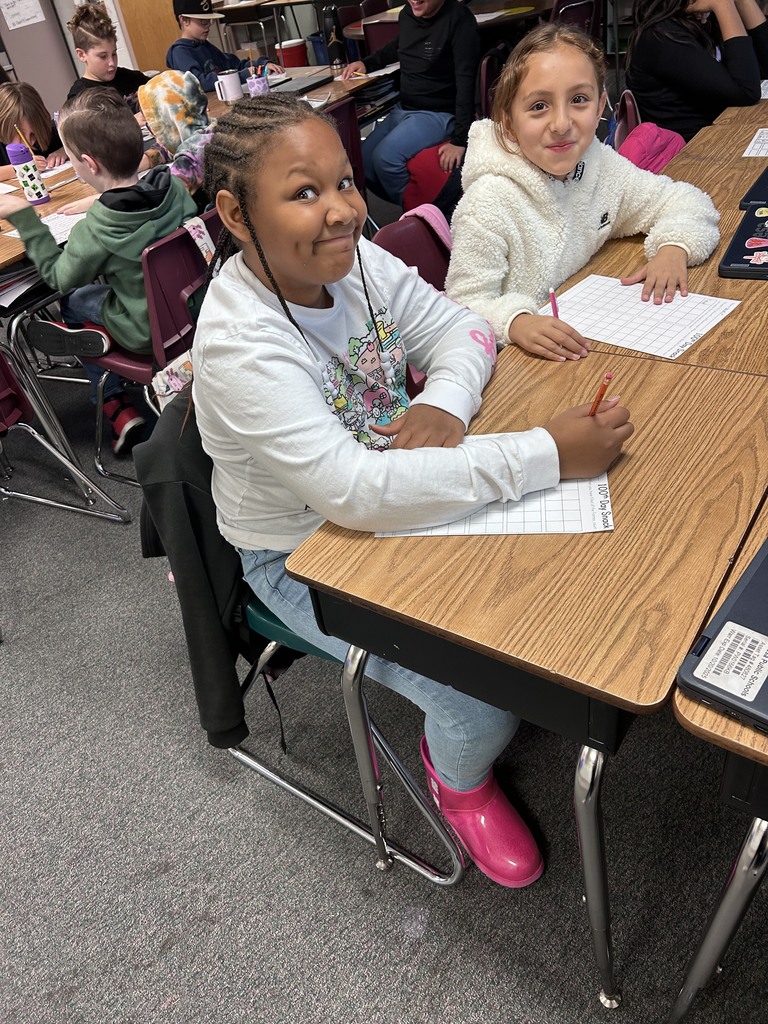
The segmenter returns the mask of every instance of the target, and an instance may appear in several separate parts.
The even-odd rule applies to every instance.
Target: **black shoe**
[[[86,358],[97,358],[107,353],[112,345],[109,335],[95,327],[90,328],[86,327],[72,328],[60,323],[37,320],[30,320],[25,331],[30,344],[39,351],[50,356],[76,356]]]

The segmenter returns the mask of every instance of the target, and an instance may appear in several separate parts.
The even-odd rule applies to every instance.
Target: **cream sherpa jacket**
[[[523,312],[536,313],[547,299],[549,288],[555,288],[585,265],[608,239],[646,233],[645,252],[650,260],[665,243],[679,245],[688,253],[688,265],[701,264],[712,252],[719,241],[718,214],[709,196],[690,184],[640,169],[595,139],[572,176],[564,182],[555,179],[525,159],[514,144],[510,154],[497,143],[491,120],[480,120],[471,127],[462,179],[465,193],[452,218],[453,247],[445,292],[487,318],[501,344],[507,344],[510,321]]]

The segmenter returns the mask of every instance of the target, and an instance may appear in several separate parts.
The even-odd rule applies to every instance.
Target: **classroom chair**
[[[131,515],[86,477],[79,465],[33,427],[34,413],[33,407],[20,384],[19,377],[23,375],[23,368],[15,367],[21,370],[21,375],[15,372],[13,354],[4,355],[0,352],[0,495],[50,506],[116,522],[128,523]],[[78,505],[26,491],[13,490],[8,484],[14,469],[7,456],[4,445],[7,435],[14,429],[23,430],[57,461],[68,477],[78,485],[82,493],[83,504]],[[111,511],[95,508],[97,497],[105,503]]]
[[[151,354],[143,355],[122,348],[116,344],[104,355],[90,360],[104,370],[97,389],[94,465],[100,475],[137,487],[139,483],[131,477],[107,470],[102,461],[104,388],[109,371],[143,386],[149,407],[157,411],[151,392],[152,380],[156,372],[191,347],[208,268],[200,249],[188,231],[183,227],[143,250],[142,259],[153,350]],[[22,336],[27,352],[34,347],[34,319],[49,317],[46,308],[51,302],[50,296],[43,307],[35,309],[16,327],[15,346]],[[221,222],[215,209],[202,214],[202,219],[214,243],[221,229]]]
[[[362,14],[362,18],[366,18],[385,11],[389,9],[388,0],[361,0],[360,6]]]
[[[555,0],[550,16],[550,22],[557,22],[570,25],[583,31],[597,41],[601,41],[601,33],[602,13],[601,4],[594,0]]]
[[[363,16],[361,5],[353,3],[338,7],[338,13],[339,23],[342,29],[353,23],[361,20]],[[345,38],[345,42],[348,59],[351,62],[360,59],[365,55],[364,50],[364,44],[360,41]]]
[[[167,404],[150,439],[134,449],[136,471],[143,490],[142,545],[143,555],[164,554],[169,558],[181,610],[200,718],[212,745],[227,750],[235,759],[375,846],[377,869],[389,870],[397,860],[438,885],[453,885],[461,879],[464,869],[460,851],[430,803],[368,715],[362,687],[366,656],[347,659],[341,670],[342,691],[370,821],[370,828],[320,795],[277,770],[241,744],[248,734],[243,699],[256,676],[287,664],[303,653],[333,660],[292,632],[253,596],[243,581],[239,555],[220,535],[210,486],[212,463],[202,447],[193,405],[184,391]],[[386,836],[382,789],[373,752],[374,744],[445,848],[450,858],[450,870],[442,871],[390,841]],[[239,653],[251,664],[241,685],[235,663]]]
[[[439,291],[444,290],[450,255],[450,229],[441,212],[435,207],[426,205],[407,212],[396,222],[383,226],[371,240],[401,259],[409,266],[415,266],[420,276]]]
[[[397,22],[363,22],[363,28],[365,45],[367,53],[371,54],[384,46],[388,43],[398,38],[399,34],[399,27]]]
[[[641,119],[637,103],[631,90],[625,89],[621,94],[616,105],[615,115],[615,125],[613,139],[614,148],[618,151],[630,133],[641,123]]]

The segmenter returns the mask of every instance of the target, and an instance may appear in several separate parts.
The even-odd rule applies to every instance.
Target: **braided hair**
[[[264,96],[239,101],[217,121],[205,150],[204,161],[204,189],[213,201],[220,190],[227,190],[234,196],[264,272],[288,319],[303,337],[303,333],[294,318],[271,270],[250,217],[248,201],[253,195],[255,173],[265,164],[272,143],[277,136],[289,129],[313,120],[323,121],[336,131],[332,117],[314,110],[307,102],[292,96],[271,93]],[[208,272],[208,282],[227,260],[239,250],[238,240],[223,226]],[[359,250],[357,258],[371,320],[375,323]]]

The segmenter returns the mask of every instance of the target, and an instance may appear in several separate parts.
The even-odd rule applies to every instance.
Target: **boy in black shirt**
[[[380,69],[399,60],[401,76],[399,101],[385,119],[377,125],[362,145],[367,185],[372,191],[398,205],[408,181],[407,161],[419,151],[441,143],[440,162],[443,170],[450,171],[460,163],[466,147],[468,130],[475,116],[475,82],[480,56],[480,40],[476,21],[471,11],[457,0],[409,0],[400,13],[398,38],[361,61],[354,62],[344,71],[344,78]]]

